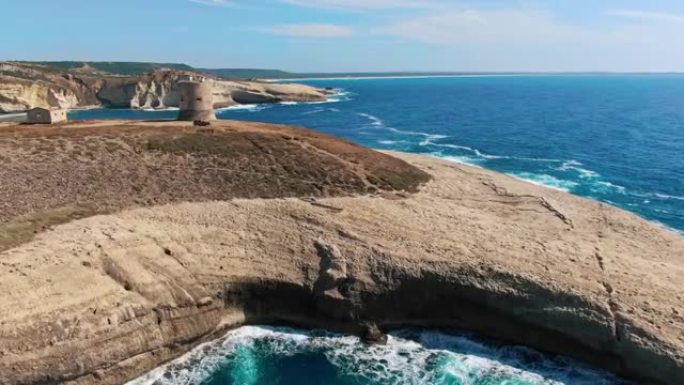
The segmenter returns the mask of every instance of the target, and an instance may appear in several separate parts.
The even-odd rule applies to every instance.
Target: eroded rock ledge
[[[64,70],[36,64],[0,61],[0,112],[22,112],[34,107],[71,109],[81,107],[131,108],[159,108],[178,107],[180,99],[178,81],[185,76],[202,76],[199,73],[167,69],[158,69],[145,75],[125,76],[84,71]],[[216,108],[240,104],[291,102],[310,102],[325,101],[330,93],[326,90],[300,84],[288,84],[259,81],[227,80],[210,76],[213,90],[213,95]]]
[[[403,196],[380,194],[322,198],[248,199],[174,204],[136,209],[74,221],[38,235],[33,241],[0,253],[0,384],[120,384],[233,327],[248,323],[287,323],[356,332],[362,322],[374,322],[386,329],[401,325],[464,327],[500,338],[583,359],[642,382],[672,385],[684,383],[684,326],[682,288],[684,284],[684,238],[617,209],[479,169],[415,155],[393,154],[434,177],[418,193]]]

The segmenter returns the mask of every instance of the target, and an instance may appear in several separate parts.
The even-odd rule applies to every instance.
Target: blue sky
[[[684,0],[507,0],[123,0],[0,0],[0,60],[77,60],[182,62],[201,67],[225,67],[276,68],[294,71],[398,71],[405,70],[498,71],[684,71]]]

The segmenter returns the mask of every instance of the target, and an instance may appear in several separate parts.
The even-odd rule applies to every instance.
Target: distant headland
[[[178,85],[179,80],[188,76],[203,76],[212,79],[214,107],[218,108],[241,104],[325,101],[330,91],[299,84],[284,84],[257,80],[243,80],[249,73],[236,72],[231,76],[217,74],[183,65],[144,63],[82,63],[68,62],[46,63],[0,62],[0,113],[24,112],[34,107],[68,109],[100,107],[115,108],[144,108],[161,109],[179,106],[181,96]]]

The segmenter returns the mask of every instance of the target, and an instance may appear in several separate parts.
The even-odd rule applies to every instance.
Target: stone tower
[[[194,77],[190,76],[180,80],[178,84],[180,92],[180,101],[179,106],[180,110],[178,120],[185,121],[207,121],[216,120],[213,104],[213,93],[212,81],[208,80],[203,77]]]

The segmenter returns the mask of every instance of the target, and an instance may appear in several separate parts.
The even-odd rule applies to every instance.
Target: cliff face
[[[97,103],[94,96],[87,85],[71,74],[61,73],[28,66],[10,63],[0,63],[0,112],[9,112],[22,111],[35,107],[49,107],[70,108]]]
[[[20,112],[35,107],[46,107],[71,108],[95,106],[118,108],[158,108],[177,107],[179,100],[177,82],[180,77],[186,75],[198,75],[191,72],[171,70],[159,70],[143,76],[115,76],[59,71],[43,66],[13,63],[0,63],[0,112]],[[272,103],[284,101],[322,101],[326,99],[326,91],[303,85],[289,85],[250,81],[234,81],[213,79],[215,107],[220,107],[248,103]]]
[[[0,254],[0,384],[120,384],[237,325],[281,322],[355,332],[367,321],[386,329],[401,325],[467,328],[507,340],[583,359],[648,384],[684,384],[684,238],[618,209],[485,170],[416,155],[392,154],[392,158],[319,134],[290,127],[222,121],[203,133],[183,123],[100,122],[35,128],[5,125],[0,131],[0,155],[8,159],[0,179],[6,184],[0,241],[13,231],[43,232],[34,239]],[[123,198],[114,208],[191,200],[196,201],[135,209],[78,220],[53,228],[34,215],[74,217],[71,203],[84,202],[102,211],[109,199]]]

